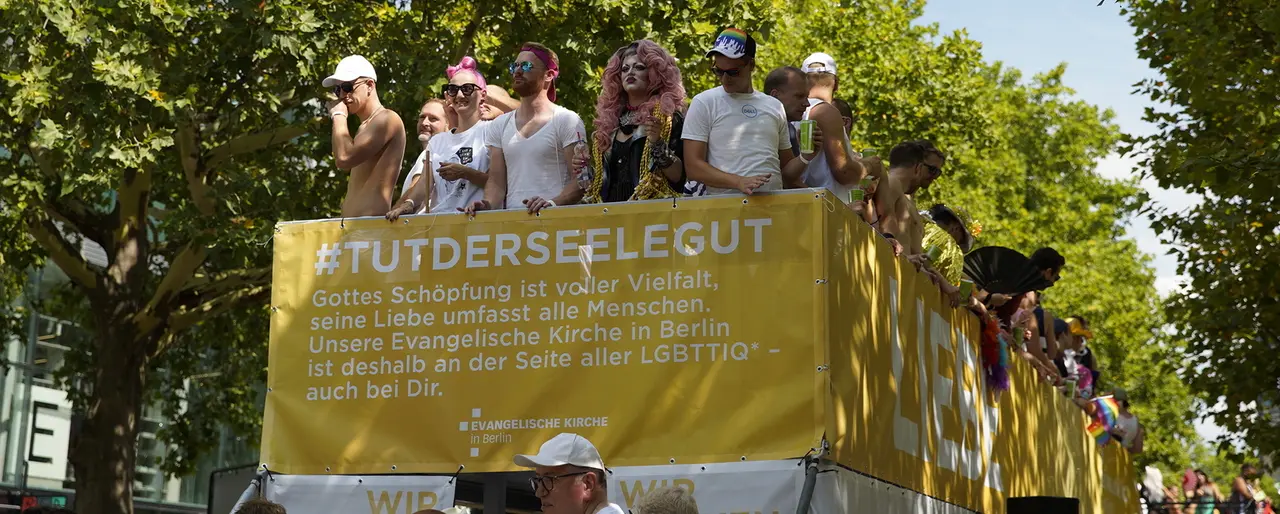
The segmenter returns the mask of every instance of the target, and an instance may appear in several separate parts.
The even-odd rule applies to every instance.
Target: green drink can
[[[865,191],[859,188],[855,188],[849,191],[849,203],[858,203],[863,201],[865,197]]]
[[[799,122],[798,129],[798,137],[801,153],[805,154],[814,153],[813,133],[815,125],[815,121],[811,120],[804,120]]]
[[[974,282],[970,280],[966,279],[961,279],[960,288],[960,293],[963,298],[967,299],[972,296],[974,288]]]

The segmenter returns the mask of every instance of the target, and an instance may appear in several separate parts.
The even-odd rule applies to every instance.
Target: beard
[[[539,91],[538,85],[533,81],[527,79],[521,82],[517,82],[513,83],[513,89],[520,98],[535,96]]]

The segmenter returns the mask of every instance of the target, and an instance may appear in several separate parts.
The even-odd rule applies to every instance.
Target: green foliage
[[[1121,137],[1110,113],[1073,98],[1074,92],[1064,85],[1065,64],[1028,81],[1016,70],[983,61],[979,44],[960,32],[942,35],[935,27],[912,25],[925,5],[920,1],[884,1],[874,7],[828,3],[806,7],[806,17],[784,19],[760,54],[763,68],[799,64],[812,50],[830,53],[840,65],[838,96],[849,101],[854,111],[853,145],[879,149],[881,155],[901,140],[928,138],[949,154],[943,177],[916,198],[920,209],[938,202],[964,206],[983,227],[979,244],[1011,247],[1029,253],[1042,246],[1056,247],[1069,261],[1063,280],[1046,294],[1046,307],[1060,316],[1085,316],[1097,336],[1091,345],[1102,368],[1102,391],[1118,385],[1129,389],[1135,411],[1148,430],[1144,453],[1135,460],[1139,466],[1149,463],[1185,464],[1187,443],[1196,439],[1189,419],[1193,397],[1177,375],[1178,344],[1158,330],[1164,322],[1148,260],[1124,234],[1122,221],[1140,207],[1136,183],[1104,179],[1094,172],[1096,161],[1114,150]]]
[[[1137,33],[1139,54],[1163,77],[1138,83],[1138,90],[1160,106],[1147,111],[1145,119],[1157,127],[1156,133],[1131,140],[1129,149],[1142,157],[1141,168],[1165,188],[1180,188],[1203,195],[1203,202],[1183,212],[1150,211],[1154,229],[1173,246],[1180,272],[1190,278],[1190,286],[1167,301],[1169,318],[1187,344],[1186,355],[1197,364],[1184,373],[1189,384],[1208,399],[1224,399],[1225,407],[1212,413],[1215,422],[1264,455],[1280,451],[1280,389],[1277,385],[1280,363],[1275,357],[1280,342],[1280,230],[1280,219],[1275,210],[1280,184],[1280,82],[1274,79],[1280,60],[1280,7],[1268,0],[1181,2],[1134,0],[1124,9]]]
[[[1051,310],[1090,319],[1106,383],[1126,385],[1149,432],[1143,462],[1186,463],[1185,442],[1194,438],[1187,417],[1192,398],[1173,370],[1175,345],[1156,330],[1162,323],[1147,261],[1124,235],[1119,222],[1138,208],[1136,184],[1102,179],[1093,170],[1095,160],[1113,150],[1119,137],[1109,113],[1075,99],[1064,84],[1065,66],[1025,81],[1017,71],[983,61],[978,41],[911,24],[923,10],[923,0],[784,4],[770,0],[659,2],[529,0],[511,3],[415,2],[406,10],[384,4],[312,0],[93,4],[28,0],[10,3],[0,16],[4,92],[0,114],[0,174],[0,256],[22,270],[47,256],[67,272],[71,285],[47,301],[44,309],[85,326],[95,335],[73,353],[63,378],[91,377],[111,352],[135,352],[147,374],[143,399],[174,421],[160,435],[173,449],[164,469],[183,474],[215,442],[219,424],[256,435],[265,358],[271,227],[275,221],[336,216],[346,178],[330,167],[329,131],[320,118],[325,93],[318,83],[344,54],[361,53],[376,64],[381,98],[412,125],[418,106],[444,82],[444,67],[473,54],[492,84],[507,83],[505,68],[523,41],[541,41],[561,54],[560,103],[591,119],[602,67],[615,49],[639,38],[653,38],[678,57],[690,95],[714,85],[702,54],[722,25],[735,25],[755,33],[762,44],[758,79],[778,64],[796,65],[812,50],[827,51],[841,63],[841,91],[855,108],[854,146],[886,150],[903,139],[930,138],[949,154],[945,176],[919,198],[921,208],[936,202],[965,206],[985,228],[980,241],[1030,251],[1047,244],[1060,249],[1070,261],[1066,279],[1047,297]],[[111,264],[106,270],[89,267],[73,249],[82,237],[104,246]],[[91,407],[103,387],[70,380],[78,410]]]

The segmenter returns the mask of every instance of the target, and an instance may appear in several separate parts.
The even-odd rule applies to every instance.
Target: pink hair
[[[477,63],[471,56],[464,56],[456,66],[447,66],[446,75],[448,79],[452,79],[459,71],[469,71],[476,77],[476,84],[482,88],[486,88],[487,84],[483,76],[477,69]]]
[[[611,146],[615,131],[619,125],[619,111],[628,104],[628,97],[622,83],[621,67],[626,56],[634,53],[647,68],[651,97],[637,109],[636,124],[645,124],[652,121],[652,113],[655,103],[659,105],[661,113],[670,116],[683,105],[686,92],[682,84],[681,74],[673,57],[659,45],[649,40],[639,40],[615,52],[607,64],[602,81],[603,90],[597,100],[594,138],[597,152],[604,152]]]

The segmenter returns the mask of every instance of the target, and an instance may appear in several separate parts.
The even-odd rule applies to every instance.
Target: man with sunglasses
[[[350,170],[347,192],[341,211],[343,217],[382,216],[389,211],[406,144],[405,128],[399,115],[381,105],[376,88],[376,73],[372,65],[363,56],[354,55],[341,59],[334,74],[321,81],[324,86],[332,88],[337,99],[329,107],[333,130],[331,141],[336,165],[340,170]],[[358,132],[354,138],[350,134],[347,120],[349,112],[361,120]]]
[[[483,198],[473,202],[463,210],[470,214],[483,210],[509,208],[522,205],[533,215],[544,208],[577,203],[584,196],[572,168],[574,143],[585,138],[585,127],[579,115],[556,104],[555,81],[559,73],[558,60],[554,52],[539,43],[526,43],[510,67],[513,88],[520,97],[518,109],[500,116],[489,124],[485,140],[489,153],[489,175]]]
[[[543,444],[536,455],[516,455],[513,461],[517,466],[534,469],[534,475],[530,480],[530,484],[541,503],[541,511],[545,514],[626,514],[619,506],[607,500],[606,469],[596,447],[585,438],[577,434],[561,433]]]
[[[917,140],[900,143],[892,149],[889,156],[890,164],[887,181],[877,186],[874,204],[877,217],[872,224],[883,236],[897,240],[910,261],[918,267],[926,266],[928,261],[923,249],[924,223],[912,195],[928,186],[941,175],[946,156],[928,141]]]
[[[712,69],[722,86],[696,94],[689,108],[682,134],[685,164],[688,180],[703,184],[708,195],[741,193],[750,195],[758,191],[775,191],[784,188],[783,171],[794,157],[788,131],[788,120],[783,104],[774,97],[753,89],[752,77],[755,70],[756,42],[750,35],[736,28],[726,28],[717,38],[706,56],[713,60]],[[803,168],[797,167],[796,177]]]

